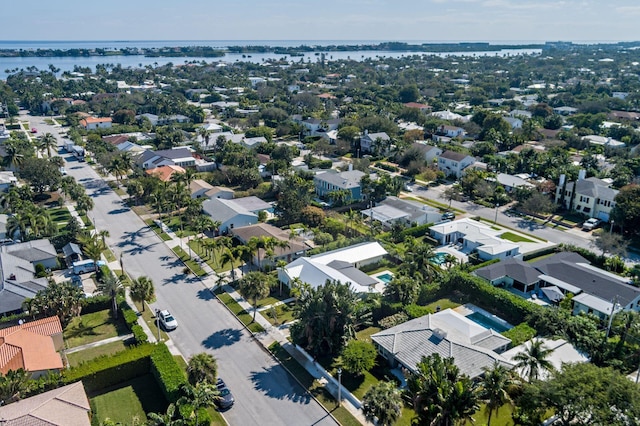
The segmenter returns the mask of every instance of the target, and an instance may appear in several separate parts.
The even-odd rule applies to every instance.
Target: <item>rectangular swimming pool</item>
[[[486,328],[490,328],[499,333],[501,333],[509,330],[510,328],[498,322],[493,319],[486,316],[479,312],[474,312],[466,316],[466,317],[476,323]]]
[[[383,273],[385,274],[378,275],[376,278],[385,283],[389,283],[392,280],[393,276],[392,274],[388,273]]]
[[[441,265],[445,263],[446,261],[446,253],[438,252],[436,252],[434,256],[430,258],[431,262],[437,265]]]

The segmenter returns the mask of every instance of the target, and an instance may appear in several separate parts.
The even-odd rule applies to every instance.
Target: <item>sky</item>
[[[640,2],[635,0],[381,0],[111,0],[102,2],[82,0],[20,0],[3,3],[0,40],[299,40],[462,41],[619,41],[640,40],[640,31],[637,23],[640,18]]]

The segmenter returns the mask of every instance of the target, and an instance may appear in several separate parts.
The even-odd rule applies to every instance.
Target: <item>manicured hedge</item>
[[[433,313],[431,309],[425,306],[420,306],[415,304],[411,304],[404,307],[404,312],[408,315],[409,319],[414,319],[428,314]]]
[[[483,279],[472,275],[466,272],[455,271],[448,275],[440,289],[446,292],[458,291],[468,296],[472,302],[513,324],[518,324],[524,321],[531,314],[543,308],[528,301],[506,290],[495,287]]]
[[[108,309],[111,309],[111,300],[109,296],[100,295],[86,298],[82,300],[82,314],[92,313]]]
[[[151,355],[151,362],[150,369],[158,384],[162,390],[165,397],[169,402],[176,402],[180,396],[180,391],[183,385],[187,384],[187,378],[185,373],[182,368],[178,364],[164,343],[160,345],[156,345],[155,349]]]
[[[421,225],[404,229],[401,233],[403,239],[408,236],[411,236],[417,238],[424,236],[429,233],[429,228],[434,225],[432,224],[434,223],[430,223],[422,225]]]
[[[519,345],[535,337],[537,333],[535,329],[526,323],[521,323],[511,329],[501,333],[505,337],[511,339],[511,346],[514,347]]]
[[[133,333],[136,344],[148,343],[148,337],[142,326],[136,324],[131,327],[132,334]]]
[[[108,356],[103,356],[74,367],[63,372],[63,380],[65,384],[76,382],[82,380],[86,390],[90,392],[106,388],[148,373],[150,369],[150,357],[156,346],[149,344],[145,344]]]

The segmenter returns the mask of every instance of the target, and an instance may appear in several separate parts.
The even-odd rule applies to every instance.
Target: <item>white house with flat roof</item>
[[[589,358],[584,354],[580,352],[570,343],[563,339],[559,339],[535,338],[511,349],[503,353],[503,357],[514,364],[517,364],[517,361],[513,359],[520,353],[529,349],[534,340],[542,340],[543,344],[545,348],[552,351],[547,358],[555,370],[560,370],[563,364],[572,363],[582,363],[589,362]],[[539,379],[546,380],[551,374],[542,368],[539,373]],[[522,368],[516,368],[516,370],[521,377],[527,377],[527,372]]]
[[[390,196],[379,202],[376,206],[360,211],[363,217],[379,221],[384,227],[389,228],[395,223],[399,223],[406,226],[421,225],[439,222],[442,218],[442,214],[436,209],[416,201],[408,200],[404,200],[394,196]]]
[[[493,229],[489,226],[474,220],[465,218],[459,220],[437,224],[429,228],[430,230],[430,235],[442,245],[447,245],[451,244],[459,246],[460,250],[466,253],[477,252],[479,258],[485,261],[496,259],[504,259],[520,255],[520,249],[519,245],[499,237],[505,230],[497,230]]]
[[[349,283],[352,289],[358,293],[368,293],[378,291],[374,288],[380,282],[361,271],[360,267],[377,262],[382,259],[388,252],[377,242],[367,242],[308,257],[300,257],[278,271],[278,277],[281,282],[288,285],[297,278],[315,288],[325,284],[327,280],[332,281],[339,281],[344,284]]]

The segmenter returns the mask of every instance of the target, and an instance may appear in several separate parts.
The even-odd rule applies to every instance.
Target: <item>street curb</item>
[[[289,369],[266,347],[264,345],[256,335],[256,334],[251,331],[231,310],[218,296],[211,288],[207,288],[215,297],[218,302],[223,305],[234,318],[242,325],[244,329],[250,333],[254,341],[256,341],[261,349],[280,365],[290,376],[294,378],[304,391],[307,394],[315,401],[316,401],[321,408],[339,425],[342,425],[325,406],[311,393]],[[269,333],[266,329],[263,333]],[[274,342],[279,344],[276,339]]]

